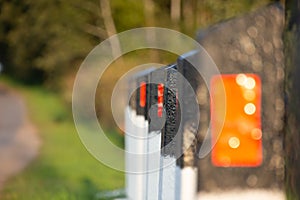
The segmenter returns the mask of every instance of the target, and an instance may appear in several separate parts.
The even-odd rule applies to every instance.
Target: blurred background
[[[23,128],[23,124],[30,123],[33,128],[37,142],[33,144],[37,146],[28,161],[33,161],[27,166],[21,167],[22,171],[17,170],[13,173],[2,173],[4,178],[0,177],[1,188],[0,199],[95,199],[99,191],[105,191],[124,187],[124,174],[104,166],[90,155],[81,142],[76,132],[72,117],[72,88],[77,71],[84,59],[93,48],[111,35],[130,29],[147,26],[152,26],[168,28],[179,31],[193,38],[198,30],[227,19],[256,9],[272,2],[271,0],[167,0],[144,0],[140,1],[132,0],[91,0],[83,1],[75,0],[71,1],[63,0],[48,1],[44,0],[0,0],[0,104],[1,120],[10,118],[13,122],[20,114]],[[110,99],[114,85],[122,75],[135,66],[147,63],[158,63],[167,64],[175,61],[177,56],[169,53],[157,50],[140,50],[125,55],[112,64],[101,78],[95,101],[97,113],[101,126],[105,127],[107,136],[118,146],[123,147],[123,138],[122,127],[117,127],[112,117],[110,106]],[[0,140],[0,170],[13,167],[5,164],[2,158],[1,145],[9,146],[15,138],[3,140],[1,135]],[[24,112],[13,111],[16,107],[13,100],[21,100],[21,108]],[[7,131],[2,127],[0,132],[2,136],[15,131]],[[13,148],[22,148],[16,144]]]

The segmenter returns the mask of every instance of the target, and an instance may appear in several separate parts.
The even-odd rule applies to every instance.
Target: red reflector
[[[140,107],[145,107],[146,103],[146,84],[145,82],[141,82],[140,85],[140,103],[139,101]]]
[[[158,117],[162,117],[163,113],[163,108],[164,94],[163,96],[164,92],[164,85],[162,84],[158,84],[158,114],[157,112],[158,116]]]
[[[252,74],[234,74],[230,75],[214,76],[211,82],[211,118],[212,144],[214,144],[212,151],[212,163],[217,166],[226,167],[252,167],[259,166],[262,162],[262,142],[261,119],[261,82],[259,76]],[[226,98],[226,104],[223,102]]]

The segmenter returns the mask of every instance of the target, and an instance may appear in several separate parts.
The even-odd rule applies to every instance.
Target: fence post
[[[200,43],[208,52],[220,70],[221,75],[231,76],[244,75],[251,77],[260,77],[261,81],[261,107],[262,153],[263,158],[260,166],[257,159],[256,164],[251,166],[247,163],[240,162],[239,166],[224,156],[223,167],[213,162],[215,153],[199,161],[199,179],[200,191],[206,193],[213,193],[218,190],[226,192],[240,189],[242,194],[246,191],[264,191],[270,195],[274,190],[278,191],[278,199],[284,198],[284,162],[283,141],[284,133],[283,129],[284,125],[284,62],[282,37],[284,22],[284,8],[278,3],[264,7],[249,14],[226,21],[199,32],[197,39]],[[237,152],[243,149],[238,136],[244,137],[242,132],[237,131],[237,136],[227,138],[227,133],[222,132],[220,137],[224,143],[223,146],[231,152]],[[245,122],[241,114],[242,119],[232,121],[227,125],[239,129],[252,126],[247,117]],[[233,88],[225,88],[230,92]],[[244,133],[251,135],[248,130]],[[212,116],[211,121],[215,120]]]
[[[148,108],[147,93],[147,89],[149,80],[149,73],[154,69],[149,69],[139,73],[134,76],[129,80],[130,90],[132,93],[130,97],[129,105],[126,109],[125,114],[125,145],[126,151],[125,155],[126,163],[126,189],[127,197],[132,200],[139,199],[146,199],[147,189],[147,176],[146,172],[147,168],[147,159],[146,155],[148,147],[147,148],[148,142],[147,140],[148,136],[148,114],[147,110]]]

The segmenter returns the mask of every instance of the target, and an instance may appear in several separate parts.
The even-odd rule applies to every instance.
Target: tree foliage
[[[88,13],[80,7],[80,4],[73,1],[47,1],[43,0],[37,1],[31,0],[17,1],[19,0],[12,1],[6,0],[1,2],[0,20],[2,25],[1,30],[1,49],[3,49],[6,58],[0,58],[4,63],[6,71],[17,78],[30,82],[41,82],[64,72],[73,65],[76,60],[81,58],[91,49],[92,45],[88,34],[84,32],[83,28],[88,19]]]
[[[83,59],[93,47],[109,36],[108,31],[100,7],[101,1],[97,0],[89,0],[85,1],[75,0],[71,1],[63,0],[56,0],[52,1],[42,0],[0,0],[0,62],[4,64],[5,71],[11,75],[21,80],[31,83],[42,83],[47,81],[53,84],[57,81],[57,78],[77,68],[76,67]],[[145,0],[141,1],[131,0],[110,0],[112,20],[115,24],[116,31],[120,32],[128,29],[145,26],[157,26],[176,29],[193,37],[197,29],[227,18],[231,17],[270,2],[270,0],[246,0],[242,1],[238,0],[184,0],[164,0],[160,1],[156,0]]]

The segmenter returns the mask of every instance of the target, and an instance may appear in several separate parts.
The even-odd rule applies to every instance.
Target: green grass
[[[26,103],[29,116],[31,120],[37,127],[42,144],[38,158],[34,161],[22,172],[10,180],[5,186],[1,194],[1,199],[8,200],[20,199],[29,200],[48,199],[53,200],[76,199],[94,199],[97,192],[107,190],[115,189],[124,187],[124,174],[109,168],[103,165],[89,154],[81,142],[78,136],[73,123],[70,106],[62,102],[57,94],[48,91],[40,87],[27,87],[16,84],[6,79],[5,82],[17,89],[22,95]],[[120,142],[120,136],[114,134],[113,139]],[[101,140],[98,144],[101,145]]]

